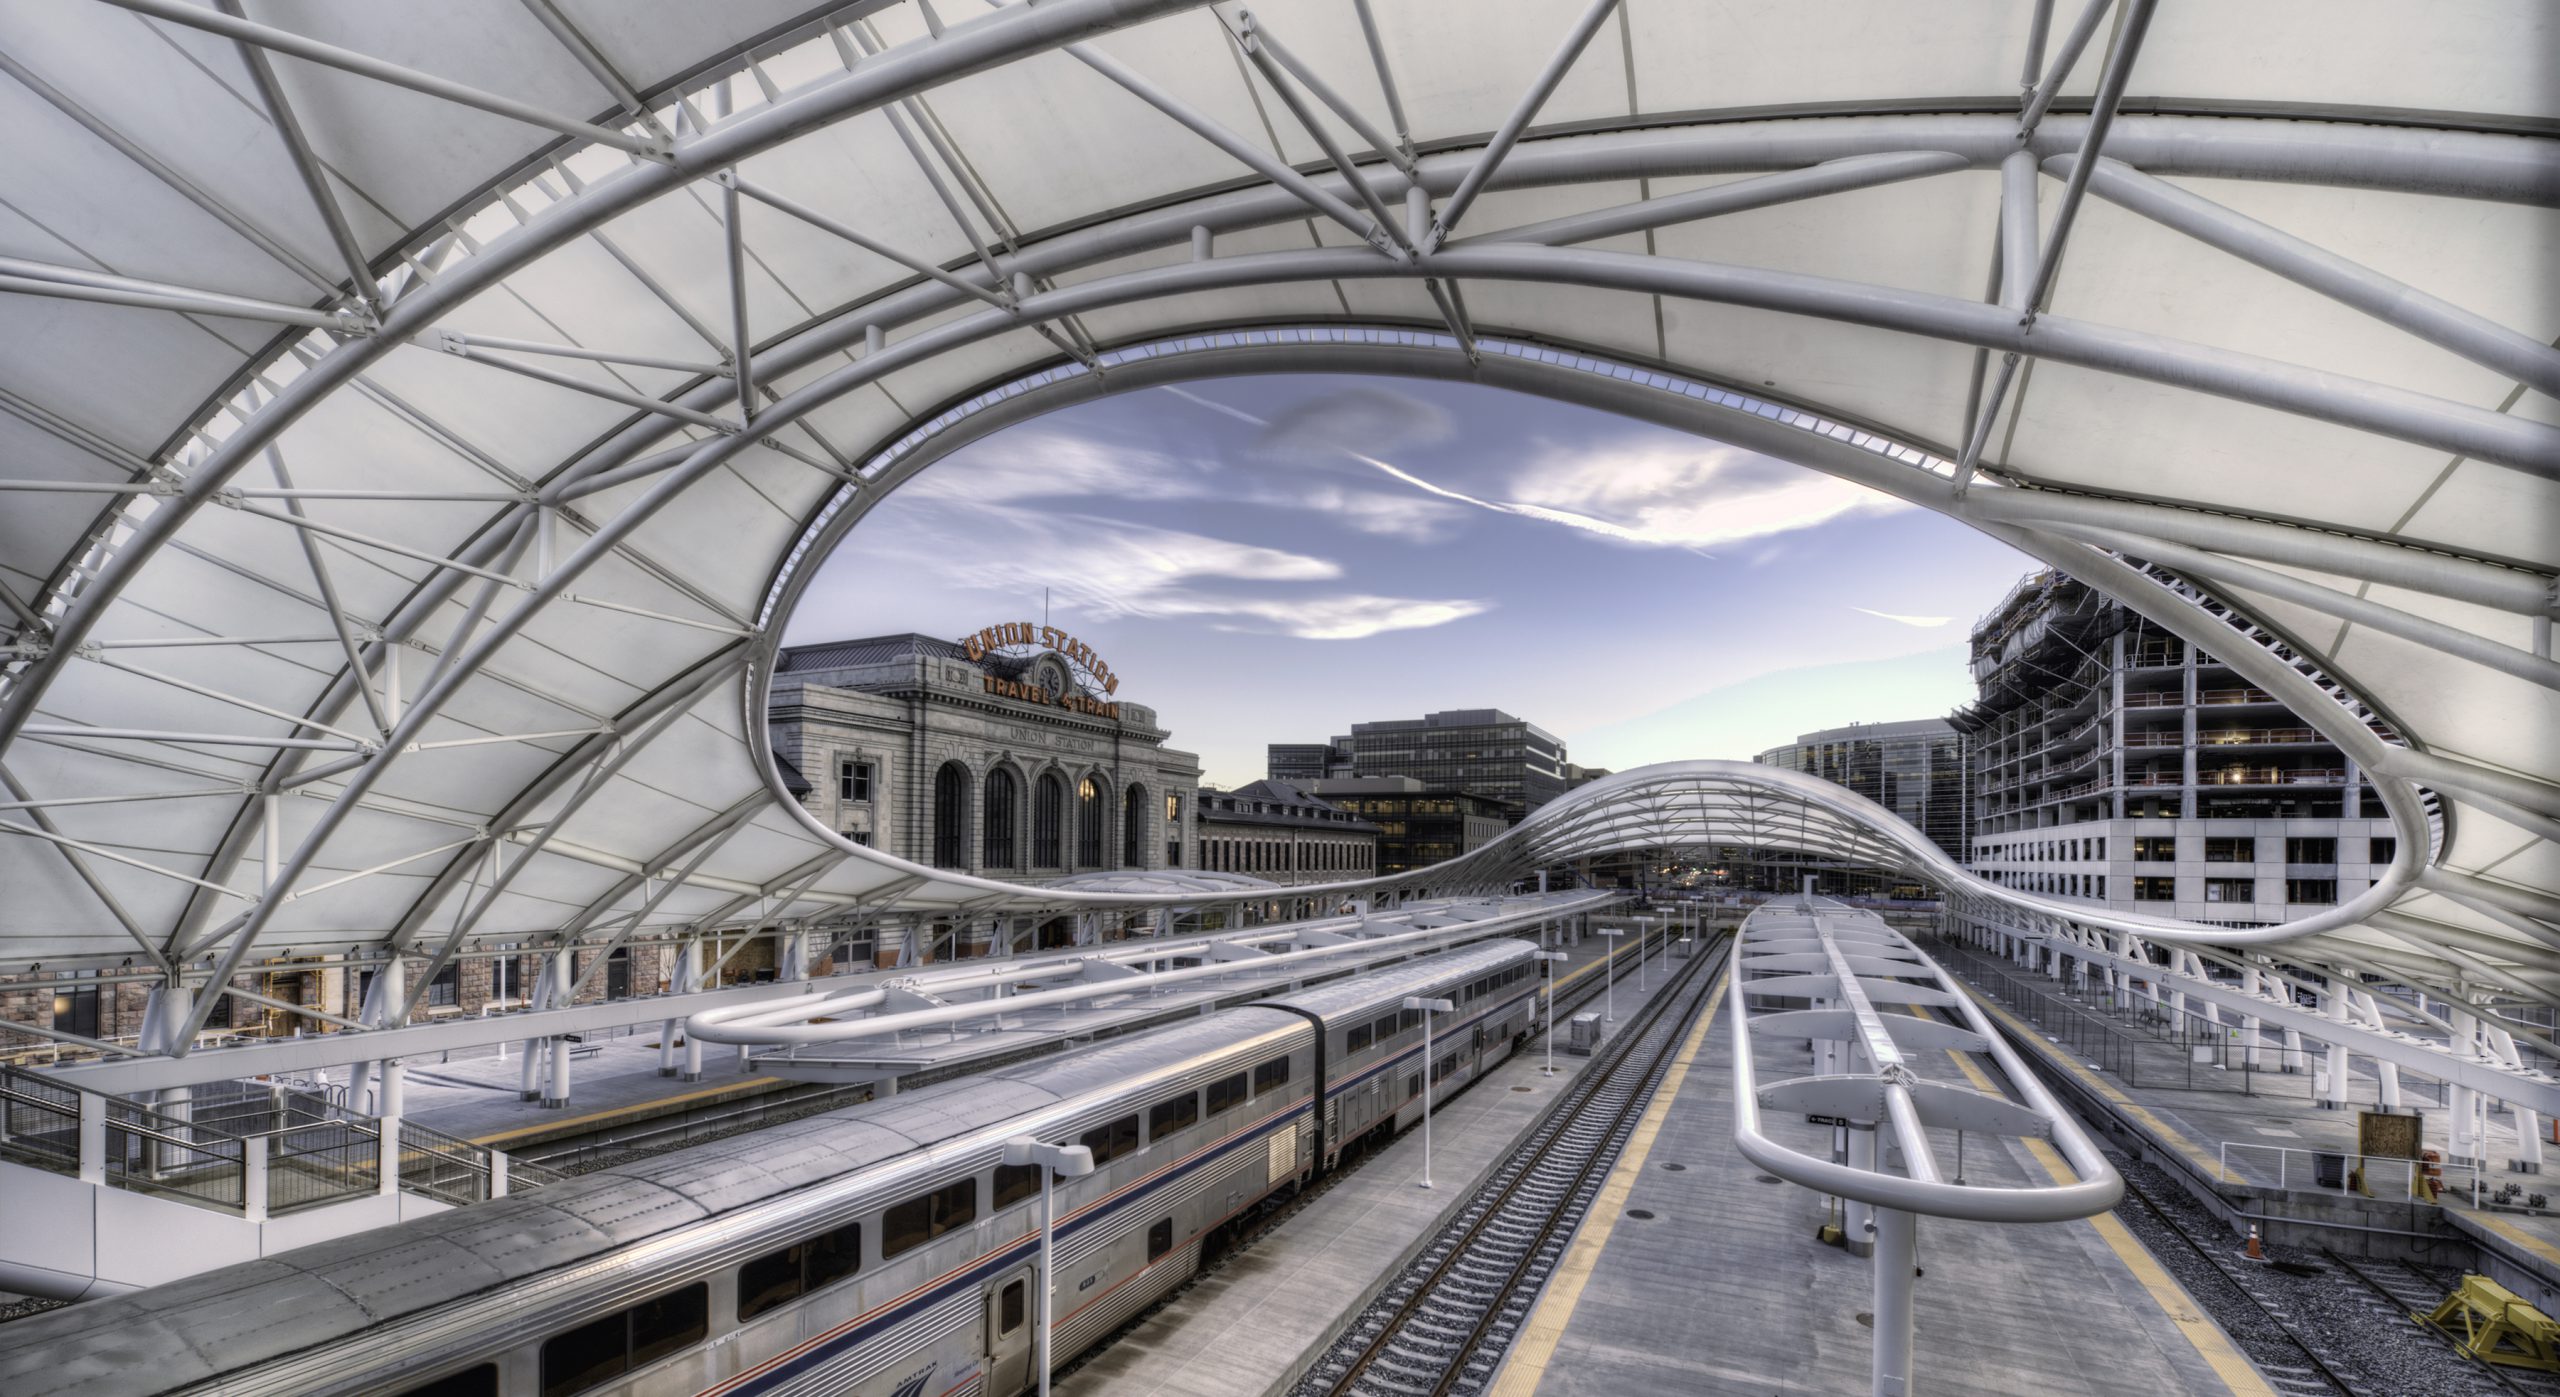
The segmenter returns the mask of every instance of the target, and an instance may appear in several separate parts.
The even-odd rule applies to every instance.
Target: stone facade
[[[1264,780],[1226,792],[1203,791],[1199,800],[1198,819],[1205,869],[1248,873],[1285,886],[1338,882],[1373,876],[1377,870],[1381,834],[1377,825],[1279,780]]]
[[[961,645],[911,633],[783,651],[768,701],[773,746],[794,792],[817,820],[855,840],[910,861],[1001,880],[1040,882],[1091,870],[1198,866],[1197,838],[1192,828],[1199,774],[1196,755],[1170,748],[1152,709],[1097,693],[1054,651],[1026,657],[989,653],[974,661]]]

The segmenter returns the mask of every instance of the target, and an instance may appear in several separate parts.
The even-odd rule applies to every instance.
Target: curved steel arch
[[[1203,186],[1134,207],[1100,211],[1043,234],[1006,234],[995,249],[942,267],[918,261],[910,278],[817,310],[762,346],[735,344],[736,378],[700,377],[615,401],[638,409],[626,422],[517,486],[459,544],[422,532],[408,555],[431,568],[374,639],[352,640],[331,603],[353,663],[295,698],[303,722],[341,726],[358,702],[377,703],[361,670],[378,669],[428,623],[465,609],[427,689],[380,740],[316,768],[311,753],[283,749],[255,783],[272,793],[317,788],[315,769],[347,777],[248,911],[203,931],[208,888],[194,895],[159,951],[189,961],[227,940],[224,971],[247,955],[323,850],[361,812],[366,823],[411,817],[415,803],[397,791],[376,791],[407,743],[420,740],[447,706],[486,702],[476,680],[492,661],[522,662],[528,647],[512,643],[555,608],[597,604],[696,629],[728,630],[752,601],[696,586],[681,594],[700,607],[691,617],[642,606],[657,594],[581,595],[570,588],[642,555],[628,548],[654,515],[679,501],[693,503],[738,468],[750,442],[763,441],[838,397],[1034,328],[1063,348],[1061,373],[1101,360],[1079,317],[1225,288],[1231,292],[1322,279],[1336,284],[1420,280],[1435,288],[1500,282],[1642,291],[2025,353],[2504,463],[2518,478],[2546,482],[2560,468],[2560,436],[2527,416],[2048,313],[1770,268],[1552,246],[1949,172],[1991,172],[2020,152],[2067,182],[2084,166],[2098,198],[2144,195],[2141,179],[2165,176],[2341,186],[2414,198],[2560,203],[2560,159],[2547,135],[2430,129],[2443,120],[2411,113],[2398,128],[2369,109],[2288,109],[2279,121],[2220,109],[2212,116],[2129,116],[2116,119],[2104,90],[2087,115],[1943,115],[1944,102],[1763,114],[1641,114],[1619,123],[1537,134],[1517,148],[1479,134],[1313,175],[1247,160],[1260,179],[1242,187]],[[1897,492],[1926,488],[1933,503],[2073,570],[2191,638],[2240,648],[2233,661],[2367,762],[2401,832],[2401,860],[2385,880],[2395,895],[2429,895],[2484,923],[2493,940],[2526,947],[2550,936],[2560,905],[2530,857],[2519,882],[2455,871],[2445,794],[2465,807],[2463,820],[2546,843],[2560,829],[2560,787],[2529,743],[2509,749],[2464,741],[2460,758],[2422,750],[2427,734],[2395,719],[2386,725],[2411,745],[2384,745],[2364,724],[2382,717],[2380,695],[2340,710],[2339,680],[2298,658],[2321,653],[2264,616],[2236,633],[2222,618],[2265,611],[2264,573],[2242,559],[2377,583],[2526,620],[2546,631],[2552,609],[2550,563],[2427,534],[2358,537],[2308,507],[2298,520],[2233,518],[2018,485],[2037,483],[2013,461],[1995,475],[1977,475],[1979,434],[1936,452],[1892,443],[1929,441],[1915,426],[1829,410],[1799,452],[1835,454],[1863,432],[1890,437],[1886,449],[1933,458],[1926,485],[1894,475]],[[642,162],[579,185],[521,224],[394,297],[378,333],[318,349],[271,397],[254,388],[236,423],[214,423],[219,443],[175,461],[186,467],[160,507],[128,517],[135,532],[104,556],[98,575],[56,601],[59,615],[20,618],[36,649],[0,698],[0,746],[15,755],[34,739],[18,732],[99,623],[181,541],[216,535],[204,505],[242,505],[238,477],[312,411],[379,390],[363,374],[388,358],[397,336],[451,332],[443,323],[494,290],[516,288],[549,254],[619,231],[654,198],[708,184],[724,207],[771,192],[763,175],[734,183],[736,162],[833,132],[872,110],[907,111],[932,145],[941,140],[911,100],[956,79],[1187,7],[1177,4],[1060,0],[1022,5],[858,57],[831,23],[824,31],[845,53],[843,70],[735,117],[701,122]],[[684,679],[644,677],[623,705],[531,780],[492,786],[471,845],[386,924],[416,938],[490,849],[523,848],[513,869],[552,868],[555,854],[627,877],[651,875],[652,851],[686,846],[670,825],[652,842],[577,849],[552,799],[578,777],[588,795],[645,764],[670,727],[643,728],[656,743],[623,740],[681,690]],[[2545,384],[2559,356],[2535,339],[2418,302],[2409,287],[2232,211],[2194,198],[2173,211],[2180,234],[2234,252],[2428,342]],[[1399,201],[1465,203],[1461,190],[1536,191],[1609,182],[1758,173],[1757,178],[1443,239],[1446,226],[1397,237],[1392,216],[1372,222],[1368,247],[1216,256],[1217,240]],[[885,894],[915,899],[931,889],[888,861],[836,851],[801,827],[788,853],[705,869],[700,891],[727,901],[790,892],[791,905],[817,912]],[[2409,643],[2548,688],[2548,661],[2457,614],[2455,621],[2323,590],[2323,583],[2290,583],[2287,607],[2304,597]],[[1437,301],[1448,337],[1416,336],[1408,348],[1496,379],[1525,363],[1486,353],[1458,298]],[[751,384],[818,372],[736,431],[654,456],[642,454],[707,422]],[[250,798],[204,852],[202,883],[227,886],[279,800]],[[592,519],[594,533],[540,582],[504,581],[528,560],[553,562],[553,520],[612,507],[623,485],[642,492],[617,512]],[[1196,132],[1214,124],[1119,61],[1074,54]],[[1646,401],[1634,367],[1581,385],[1590,401],[1667,415],[1669,402]],[[1728,439],[1767,434],[1770,421],[1797,423],[1804,409],[1719,404]],[[2125,556],[2181,544],[2206,549],[2174,580]],[[1113,271],[1113,261],[1189,246],[1205,259],[1190,265]],[[504,892],[504,866],[447,938],[459,944]],[[1043,906],[1083,900],[940,881],[955,898],[1040,897]],[[729,214],[734,325],[745,302],[735,213]],[[1869,449],[1823,468],[1875,474],[1878,460],[1904,458]],[[893,447],[939,414],[907,414],[883,439]],[[809,862],[841,853],[846,871],[798,882]],[[680,897],[668,916],[702,917],[722,903]],[[2347,908],[2287,929],[2295,935],[2350,921]],[[751,749],[757,713],[729,710]],[[2476,871],[2505,861],[2493,849],[2464,859]],[[788,447],[824,473],[862,475]],[[863,352],[848,368],[819,372],[829,356]],[[506,590],[529,593],[500,615],[491,603]],[[750,838],[792,832],[758,816]],[[702,720],[702,706],[678,710],[678,729]],[[2040,97],[2050,100],[2063,73],[2045,79]],[[987,304],[973,317],[950,320],[952,310]]]

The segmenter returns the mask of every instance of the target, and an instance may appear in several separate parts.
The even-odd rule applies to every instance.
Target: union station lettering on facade
[[[1111,667],[1081,641],[1054,627],[1023,622],[1007,622],[990,626],[964,639],[961,644],[971,662],[981,661],[989,653],[1017,647],[1032,647],[1056,652],[1084,669],[1106,694],[1116,695],[1118,680]]]

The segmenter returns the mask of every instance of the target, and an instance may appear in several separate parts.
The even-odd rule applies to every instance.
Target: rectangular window
[[[1399,1015],[1395,1012],[1391,1012],[1374,1021],[1372,1026],[1376,1039],[1382,1043],[1395,1035],[1398,1030]]]
[[[2204,889],[2206,903],[2247,903],[2255,901],[2255,881],[2250,879],[2206,879]]]
[[[2337,900],[2337,879],[2290,879],[2287,883],[2286,902],[2301,904],[2334,904]]]
[[[1148,1233],[1148,1263],[1152,1265],[1171,1251],[1173,1246],[1173,1221],[1168,1217],[1151,1226]]]
[[[540,1391],[543,1397],[565,1397],[601,1384],[698,1343],[707,1336],[708,1284],[697,1283],[545,1340],[540,1352]]]
[[[461,968],[458,964],[450,964],[428,981],[423,1004],[432,1007],[457,1007],[460,999]]]
[[[2166,862],[2175,860],[2175,836],[2138,836],[2133,839],[2133,858],[2138,861],[2151,861]]]
[[[1078,1141],[1092,1151],[1094,1163],[1098,1166],[1135,1150],[1139,1142],[1138,1117],[1133,1114],[1083,1132]]]
[[[1285,1056],[1258,1065],[1253,1071],[1253,1087],[1256,1095],[1285,1085],[1290,1078],[1291,1060]]]
[[[1149,1111],[1149,1139],[1162,1140],[1176,1132],[1196,1124],[1200,1117],[1199,1096],[1193,1092],[1187,1092],[1158,1103]]]
[[[839,799],[844,802],[864,803],[872,800],[872,785],[873,767],[870,762],[848,760],[839,765]]]
[[[2332,837],[2289,837],[2286,841],[2286,862],[2298,864],[2335,864],[2338,860],[2337,840]]]
[[[1002,1335],[1009,1335],[1021,1328],[1026,1319],[1027,1303],[1027,1290],[1025,1281],[1015,1280],[1005,1287],[999,1297],[998,1332]]]
[[[2210,862],[2254,862],[2256,858],[2254,837],[2221,837],[2205,839],[2205,861]]]
[[[1349,1028],[1346,1038],[1346,1053],[1358,1053],[1371,1047],[1374,1040],[1374,1030],[1372,1024],[1364,1023]]]
[[[1417,1010],[1408,1009],[1400,1011],[1399,1017],[1399,1031],[1410,1031],[1420,1026],[1422,1017],[1421,1011]]]
[[[1039,1165],[998,1165],[993,1176],[993,1207],[999,1210],[1034,1197],[1040,1192],[1042,1171]]]
[[[2369,862],[2376,867],[2388,865],[2396,858],[2397,837],[2378,837],[2369,838]]]
[[[1207,1093],[1207,1114],[1213,1117],[1244,1103],[1248,1098],[1246,1073],[1239,1072],[1208,1084]]]
[[[882,1221],[881,1254],[884,1260],[906,1252],[938,1236],[975,1221],[976,1181],[973,1176],[897,1203],[884,1210]],[[1135,1117],[1128,1120],[1134,1134]]]

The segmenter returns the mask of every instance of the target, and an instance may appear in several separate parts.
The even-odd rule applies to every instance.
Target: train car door
[[[985,1392],[991,1394],[1013,1394],[1030,1385],[1034,1343],[1036,1269],[1027,1265],[1005,1274],[990,1284],[985,1296]]]

